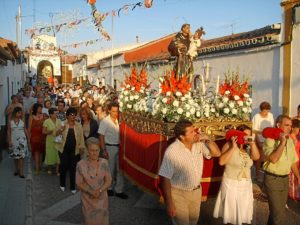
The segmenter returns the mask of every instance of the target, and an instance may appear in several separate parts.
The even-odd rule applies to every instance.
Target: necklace
[[[97,160],[97,165],[95,169],[95,165],[94,167],[89,160],[88,162],[89,162],[87,166],[88,166],[88,174],[89,174],[91,179],[95,179],[98,175],[99,167],[99,160]]]

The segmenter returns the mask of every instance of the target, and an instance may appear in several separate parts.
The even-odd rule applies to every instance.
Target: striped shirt
[[[176,141],[169,146],[166,151],[159,171],[159,175],[171,180],[171,186],[181,190],[190,191],[198,187],[201,181],[203,168],[203,157],[210,159],[211,155],[209,150],[204,143],[200,142],[194,143],[191,150],[185,147],[185,146],[180,140],[176,139]]]

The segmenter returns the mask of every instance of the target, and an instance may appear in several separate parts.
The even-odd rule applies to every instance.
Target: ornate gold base
[[[173,129],[176,123],[170,123],[150,118],[144,117],[137,113],[130,113],[122,112],[121,117],[121,121],[127,122],[126,124],[140,133],[144,133],[161,134],[167,137],[173,137]],[[225,118],[219,118],[217,119],[202,121],[195,122],[194,125],[200,129],[204,133],[208,134],[211,138],[215,140],[224,139],[226,131],[230,129],[234,129],[240,125],[244,124],[250,127],[252,126],[251,121],[244,121],[232,120]]]

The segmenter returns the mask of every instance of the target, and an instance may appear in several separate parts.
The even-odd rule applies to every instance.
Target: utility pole
[[[114,51],[113,53],[114,47],[114,16],[112,15],[111,14],[112,18],[112,26],[111,41],[112,56],[111,59],[111,86],[114,87]]]
[[[16,22],[16,41],[17,45],[20,50],[20,71],[22,80],[24,80],[23,77],[23,61],[22,44],[22,27],[21,18],[22,20],[21,11],[21,0],[19,0],[18,13],[17,11]],[[26,76],[25,78],[25,83],[26,81]],[[23,82],[22,87],[24,84]]]
[[[21,25],[21,2],[20,0],[17,13],[16,18],[16,42],[19,48],[21,45],[20,41],[21,31],[20,33]]]

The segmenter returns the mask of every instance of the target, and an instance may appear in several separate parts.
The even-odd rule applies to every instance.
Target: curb
[[[26,210],[25,221],[25,225],[34,225],[33,214],[33,184],[32,169],[31,165],[32,163],[31,156],[30,154],[27,158],[26,163],[27,170],[26,185]],[[31,153],[32,152],[28,153],[31,154]]]

